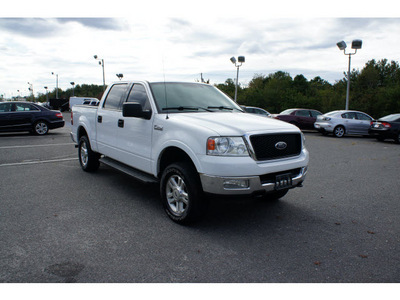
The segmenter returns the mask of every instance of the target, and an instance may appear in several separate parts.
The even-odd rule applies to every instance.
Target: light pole
[[[34,97],[33,86],[34,85],[29,82],[28,83],[29,87],[28,90],[31,91],[32,95],[32,102],[34,102]]]
[[[349,108],[349,101],[350,81],[350,71],[351,59],[351,55],[353,55],[357,53],[357,49],[361,49],[362,47],[362,40],[353,40],[352,43],[352,49],[356,50],[355,51],[354,53],[346,53],[346,48],[347,46],[345,42],[343,41],[337,43],[337,45],[339,49],[344,51],[344,55],[348,55],[349,59],[347,77],[347,85],[346,98],[346,102],[345,109],[348,110]]]
[[[56,75],[56,99],[58,99],[58,74],[56,74],[53,72],[50,74],[55,75]]]
[[[73,91],[72,95],[74,98],[74,90],[75,82],[70,82],[71,86],[72,85],[73,90],[72,93]]]
[[[99,57],[96,55],[94,55],[94,58],[97,60],[99,60],[99,65],[103,66],[102,67],[103,75],[103,91],[105,91],[105,79],[104,64],[104,59],[97,58]]]
[[[237,62],[235,57],[231,57],[230,59],[233,64],[237,67],[237,72],[235,88],[235,94],[234,101],[237,102],[237,96],[238,82],[239,72],[239,68],[245,61],[245,57],[243,56],[239,56],[238,58],[238,62],[241,64],[236,64],[236,62]]]
[[[49,102],[48,95],[48,88],[46,85],[44,88],[46,91],[46,102],[48,103]]]

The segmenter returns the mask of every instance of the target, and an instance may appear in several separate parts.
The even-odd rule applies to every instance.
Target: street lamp
[[[362,48],[362,40],[353,40],[352,43],[352,49],[356,50],[355,51],[354,53],[346,53],[346,48],[347,46],[345,42],[343,41],[337,43],[337,45],[339,49],[344,51],[344,55],[348,55],[349,59],[347,77],[347,83],[346,100],[346,104],[345,109],[348,110],[349,108],[349,101],[350,81],[350,71],[351,59],[351,55],[353,55],[357,53],[357,50]]]
[[[239,72],[239,68],[245,61],[245,57],[243,56],[239,56],[238,59],[239,64],[235,63],[237,62],[235,57],[231,57],[230,59],[233,64],[237,67],[237,72],[235,88],[235,94],[234,101],[237,102],[237,94],[238,82]]]
[[[58,74],[56,74],[53,72],[50,74],[55,75],[56,75],[56,99],[58,99]]]
[[[29,86],[28,90],[31,91],[32,95],[32,102],[34,102],[34,95],[33,88],[33,84],[32,84],[29,82],[27,83]]]
[[[99,60],[99,65],[103,66],[102,67],[103,73],[103,91],[105,91],[105,80],[104,65],[104,60],[97,57],[99,56],[95,55],[94,54],[94,58],[97,60]]]
[[[44,88],[46,91],[46,102],[48,103],[49,102],[48,95],[48,88],[46,85]]]
[[[116,74],[116,75],[119,79],[120,81],[123,77],[123,75],[121,72],[120,74]]]
[[[70,82],[71,86],[72,85],[73,90],[72,93],[73,91],[72,95],[74,98],[74,90],[75,82]]]

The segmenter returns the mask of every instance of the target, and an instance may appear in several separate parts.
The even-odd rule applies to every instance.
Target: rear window
[[[379,120],[383,121],[392,122],[400,122],[400,114],[391,114],[393,115],[389,115],[379,119]]]

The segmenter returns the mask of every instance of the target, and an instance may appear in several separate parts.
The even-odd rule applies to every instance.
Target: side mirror
[[[122,109],[122,113],[124,117],[131,117],[142,118],[148,120],[151,118],[152,112],[151,110],[143,110],[142,105],[136,102],[125,102],[127,103],[123,103]]]

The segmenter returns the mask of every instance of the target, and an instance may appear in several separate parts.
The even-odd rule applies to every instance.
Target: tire
[[[340,138],[344,136],[345,134],[345,128],[342,126],[338,126],[334,129],[333,133],[335,137]]]
[[[160,188],[161,200],[165,211],[170,218],[175,222],[181,224],[187,224],[201,218],[207,210],[208,202],[203,193],[200,180],[198,174],[193,165],[187,162],[178,162],[170,165],[164,170],[161,180]]]
[[[285,189],[283,190],[275,191],[266,193],[264,196],[265,199],[272,202],[277,201],[281,198],[283,197],[288,193],[289,189]]]
[[[46,121],[40,120],[35,123],[33,127],[33,133],[37,135],[44,135],[48,133],[49,129],[48,125]]]
[[[91,150],[90,142],[89,141],[87,137],[88,136],[82,136],[79,141],[78,148],[78,156],[80,164],[83,170],[87,172],[92,172],[96,171],[99,167],[100,163],[99,164],[100,154],[97,153]]]
[[[396,139],[395,137],[395,142],[396,144],[400,144],[400,131],[397,135]]]

